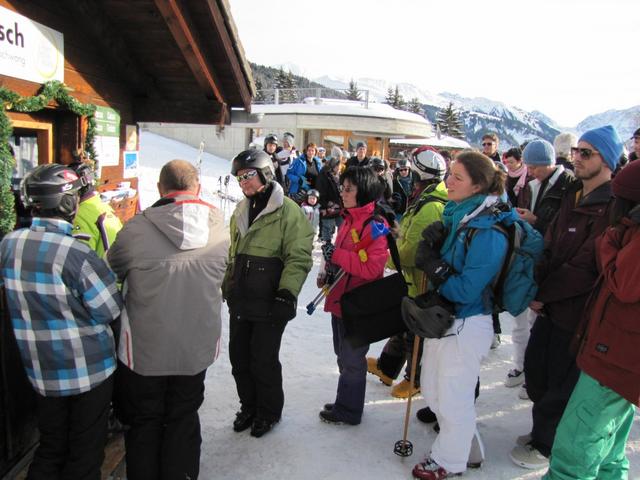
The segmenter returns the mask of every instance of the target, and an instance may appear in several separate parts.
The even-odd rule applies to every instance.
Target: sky
[[[640,104],[640,60],[637,52],[640,45],[640,0],[634,0],[410,0],[271,0],[267,2],[251,0],[228,0],[248,61],[268,66],[296,64],[307,77],[375,78],[397,83],[408,82],[432,93],[449,92],[468,97],[483,97],[517,106],[526,110],[539,110],[562,126],[572,127],[589,115],[612,109],[624,109]]]

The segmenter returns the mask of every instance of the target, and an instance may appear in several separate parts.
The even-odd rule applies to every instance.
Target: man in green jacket
[[[231,173],[235,175],[246,198],[240,201],[230,220],[231,245],[229,252],[229,262],[222,289],[230,310],[230,333],[229,354],[241,406],[232,427],[238,432],[251,428],[251,435],[258,438],[270,431],[280,419],[284,403],[284,396],[279,352],[282,336],[287,323],[296,316],[298,295],[312,265],[312,251],[313,231],[298,205],[284,195],[282,187],[276,182],[271,158],[264,151],[248,150],[240,153],[233,159]]]
[[[443,179],[446,172],[446,164],[442,156],[428,147],[421,147],[413,153],[410,167],[416,174],[418,179],[415,183],[409,202],[409,207],[400,221],[399,236],[397,243],[403,273],[409,286],[409,296],[415,297],[423,292],[423,284],[424,272],[415,266],[415,257],[418,244],[422,239],[421,233],[426,227],[434,222],[441,220],[444,206],[447,201],[447,190]],[[388,385],[398,376],[406,360],[405,378],[393,387],[391,393],[394,397],[407,398],[419,392],[419,368],[416,372],[414,387],[410,385],[410,360],[412,355],[413,335],[402,335],[393,336],[387,342],[379,358],[367,358],[368,371],[379,377],[382,382]]]

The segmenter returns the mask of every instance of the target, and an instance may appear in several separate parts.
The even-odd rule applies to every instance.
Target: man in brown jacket
[[[539,289],[537,296],[530,306],[538,315],[533,327],[525,355],[525,371],[527,391],[534,404],[532,409],[533,425],[531,434],[520,436],[510,456],[515,463],[525,468],[537,469],[547,465],[557,426],[578,378],[579,372],[575,362],[575,353],[570,351],[570,343],[589,295],[598,276],[595,258],[595,241],[607,227],[612,196],[610,179],[622,152],[622,143],[615,129],[611,125],[584,132],[574,152],[575,174],[578,179],[563,198],[557,217],[546,232],[544,256],[536,273]]]

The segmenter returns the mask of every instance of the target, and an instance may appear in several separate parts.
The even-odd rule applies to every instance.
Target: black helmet
[[[77,175],[73,170],[59,164],[46,164],[37,167],[26,175],[21,183],[21,199],[25,207],[33,207],[38,214],[50,217],[59,216],[72,223],[77,210],[79,190],[86,185],[86,179]]]
[[[265,185],[271,182],[274,178],[275,174],[272,157],[263,151],[255,149],[250,149],[239,153],[232,161],[231,174],[235,176],[239,170],[246,169],[256,169],[261,180]]]
[[[418,296],[414,299],[408,297],[404,297],[401,304],[402,317],[408,329],[417,336],[424,338],[441,338],[446,331],[451,327],[454,319],[454,309],[453,304],[434,291],[429,291],[426,293]]]
[[[81,198],[93,190],[94,182],[94,173],[90,165],[86,163],[80,162],[75,162],[68,165],[69,168],[75,171],[79,178],[84,178],[86,184],[81,187],[79,191],[79,194]]]
[[[278,137],[274,134],[270,134],[266,136],[264,140],[264,145],[266,148],[267,144],[274,144],[278,145]]]
[[[405,158],[399,158],[401,159],[397,160],[395,167],[396,170],[401,169],[409,168],[409,163],[407,159]]]
[[[377,169],[381,169],[386,170],[387,166],[385,161],[383,159],[376,157],[372,157],[374,158],[371,158],[368,164],[368,166],[369,166],[375,170]]]
[[[306,192],[306,197],[313,196],[317,198],[318,199],[320,198],[320,194],[318,190],[314,189],[311,189]]]

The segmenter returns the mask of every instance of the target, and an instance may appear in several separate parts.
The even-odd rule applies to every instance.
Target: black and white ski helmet
[[[311,196],[315,197],[318,199],[320,198],[320,194],[318,190],[314,189],[311,189],[306,192],[306,196],[307,198]]]
[[[264,147],[265,147],[269,144],[273,144],[278,145],[278,137],[274,134],[270,134],[266,136],[264,140]]]
[[[245,169],[256,169],[263,184],[267,184],[274,180],[275,174],[272,157],[262,150],[250,149],[240,153],[232,160],[231,173],[232,175],[236,176],[238,171]]]
[[[402,169],[409,168],[409,162],[406,158],[402,158],[396,161],[395,168],[397,170]]]
[[[368,166],[375,170],[379,169],[386,170],[387,166],[386,162],[382,159],[378,157],[372,157],[369,161]]]
[[[71,169],[59,164],[46,164],[37,167],[28,173],[23,179],[20,186],[21,200],[25,207],[33,207],[35,211],[47,216],[58,216],[72,222],[78,208],[79,190],[86,185],[85,177],[80,177]]]
[[[415,150],[412,155],[411,169],[417,173],[421,180],[442,180],[446,173],[446,163],[443,157],[437,152],[430,147],[424,146]]]

